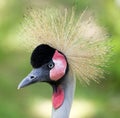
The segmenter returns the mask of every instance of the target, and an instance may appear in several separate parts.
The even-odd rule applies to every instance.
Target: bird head
[[[31,42],[29,47],[35,46],[39,44],[33,51],[31,57],[31,64],[33,69],[28,76],[24,78],[18,86],[18,89],[22,88],[31,84],[39,82],[46,82],[50,84],[53,88],[52,102],[55,113],[54,118],[59,118],[62,116],[59,113],[63,112],[66,116],[61,118],[67,118],[66,115],[70,109],[72,101],[74,94],[75,83],[74,79],[78,79],[81,83],[85,82],[85,83],[89,84],[90,80],[93,80],[99,83],[98,78],[103,78],[104,71],[103,67],[104,67],[107,61],[108,54],[109,50],[109,46],[107,44],[108,40],[106,40],[106,35],[103,29],[97,25],[93,17],[88,18],[81,15],[76,18],[76,14],[74,9],[70,12],[66,9],[62,11],[58,9],[48,9],[43,10],[30,10],[29,15],[25,17],[25,21],[22,26],[20,35],[20,39],[24,39],[28,42]],[[57,112],[59,115],[56,116]]]
[[[22,88],[31,84],[39,82],[46,82],[53,86],[53,94],[52,98],[53,103],[53,107],[56,109],[61,106],[64,100],[64,91],[61,85],[61,83],[64,79],[64,78],[68,71],[68,65],[67,60],[64,54],[59,51],[58,50],[53,48],[48,45],[44,44],[42,44],[38,46],[33,50],[31,57],[31,64],[33,68],[33,69],[28,75],[28,76],[23,79],[20,83],[18,87],[18,89]]]

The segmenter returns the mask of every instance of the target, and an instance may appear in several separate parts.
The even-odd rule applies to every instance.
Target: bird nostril
[[[34,76],[29,77],[32,79],[33,79],[36,77]]]

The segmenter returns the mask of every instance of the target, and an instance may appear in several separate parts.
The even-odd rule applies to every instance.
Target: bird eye
[[[51,61],[48,65],[48,66],[51,70],[54,66],[54,63],[52,62]]]

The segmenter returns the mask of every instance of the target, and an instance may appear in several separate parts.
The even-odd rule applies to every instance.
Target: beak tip
[[[22,88],[27,85],[26,83],[26,79],[25,79],[23,80],[19,83],[19,84],[17,88],[18,90]]]
[[[20,83],[17,88],[19,90],[23,87],[21,83]]]
[[[21,87],[19,86],[17,87],[18,91]]]
[[[21,88],[18,87],[17,89],[19,90]]]

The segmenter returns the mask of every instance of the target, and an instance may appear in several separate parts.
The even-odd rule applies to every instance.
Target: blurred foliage
[[[20,1],[14,0],[8,0],[10,1],[5,0],[1,0],[0,3],[0,39],[2,39],[8,35],[5,34],[10,33],[8,32],[12,29],[11,28],[15,27],[18,22],[19,21],[23,11],[24,10],[24,6],[22,1],[18,2]]]
[[[25,77],[29,72],[31,68],[29,64],[29,59],[30,53],[22,49],[22,45],[25,43],[15,43],[17,42],[15,38],[17,26],[22,22],[22,19],[25,9],[30,6],[39,7],[46,7],[49,3],[49,5],[66,7],[71,7],[75,6],[77,12],[83,12],[86,8],[92,10],[99,22],[102,27],[105,27],[108,33],[108,37],[111,41],[113,53],[109,63],[108,72],[110,74],[105,74],[106,79],[102,81],[99,85],[94,83],[89,86],[85,87],[79,85],[78,83],[75,98],[81,98],[91,100],[96,104],[96,113],[91,118],[120,118],[120,92],[119,94],[120,86],[120,0],[60,0],[62,1],[54,0],[36,0],[32,1],[28,0],[0,0],[0,117],[3,118],[28,118],[26,117],[33,118],[30,114],[28,109],[30,101],[36,97],[43,98],[50,98],[52,91],[48,85],[44,84],[34,86],[24,89],[24,91],[17,91],[17,85],[21,79]],[[21,47],[21,51],[20,48],[17,47]]]

